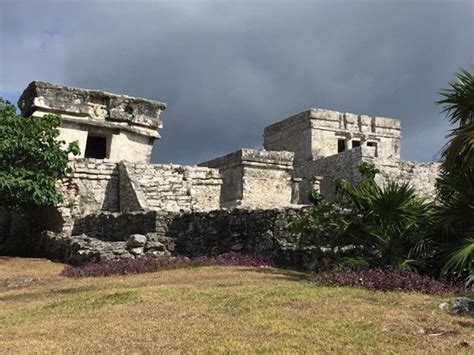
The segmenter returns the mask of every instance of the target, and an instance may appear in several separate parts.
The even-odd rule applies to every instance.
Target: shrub
[[[42,117],[24,117],[16,113],[15,107],[10,103],[0,98],[0,200],[2,204],[11,207],[23,207],[33,205],[55,205],[62,201],[62,195],[56,191],[55,183],[66,177],[70,171],[68,167],[68,154],[79,155],[79,149],[77,143],[66,144],[64,141],[58,140],[59,135],[60,117],[55,115],[46,115]]]
[[[326,202],[319,192],[311,191],[309,197],[313,206],[308,214],[291,223],[291,228],[298,238],[298,247],[311,251],[315,260],[329,259],[330,265],[345,269],[350,268],[356,269],[365,264],[375,267],[390,267],[415,270],[423,268],[426,259],[431,256],[428,246],[430,242],[428,233],[433,222],[434,209],[432,204],[417,196],[414,190],[406,184],[389,183],[384,187],[378,186],[374,179],[379,170],[372,164],[362,161],[358,167],[363,180],[356,184],[344,179],[338,179],[336,189],[337,203]]]
[[[272,262],[262,257],[250,255],[245,255],[231,252],[212,257],[203,256],[191,259],[184,257],[156,257],[150,255],[134,259],[123,259],[102,261],[94,263],[90,263],[80,267],[66,266],[60,274],[67,277],[97,277],[113,275],[137,274],[177,268],[200,266],[209,266],[213,265],[220,266],[273,266]]]
[[[329,271],[319,273],[314,277],[314,281],[325,286],[366,288],[364,289],[383,291],[391,291],[396,290],[412,292],[420,292],[433,294],[444,293],[462,293],[463,287],[459,284],[449,282],[436,280],[427,276],[421,275],[415,272],[407,271],[398,271],[391,269],[365,269],[361,270],[347,272]]]

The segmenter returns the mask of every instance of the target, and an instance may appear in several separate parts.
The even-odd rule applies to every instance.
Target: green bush
[[[9,207],[22,207],[34,205],[55,205],[61,201],[62,195],[55,190],[55,182],[68,176],[68,154],[78,155],[79,151],[77,143],[66,145],[64,141],[58,140],[60,119],[57,115],[47,115],[41,118],[25,117],[17,114],[14,106],[0,97],[0,204]]]
[[[358,167],[363,178],[361,182],[356,184],[344,179],[337,180],[336,191],[337,203],[326,202],[319,193],[312,191],[309,196],[313,206],[307,215],[292,223],[292,231],[297,234],[300,247],[308,249],[312,247],[314,258],[329,258],[333,267],[337,269],[356,269],[367,266],[376,267],[384,266],[413,270],[419,269],[430,255],[429,248],[429,232],[433,223],[434,209],[432,204],[418,197],[409,185],[390,182],[383,188],[378,186],[373,179],[379,170],[374,165],[363,161]]]

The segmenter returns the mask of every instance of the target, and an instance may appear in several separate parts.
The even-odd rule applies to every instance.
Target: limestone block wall
[[[79,205],[81,215],[86,215],[97,212],[102,211],[118,212],[120,210],[119,197],[119,173],[117,163],[108,160],[88,159],[78,159],[70,162],[70,166],[73,170],[73,174],[67,183],[68,185],[77,187],[77,194],[80,198]]]
[[[338,153],[341,143],[345,151],[357,146],[376,146],[376,155],[385,158],[400,158],[400,121],[388,118],[367,116],[313,108],[266,127],[264,135],[264,147],[268,150],[286,150],[295,152],[295,164],[327,157]]]
[[[378,166],[381,174],[375,178],[382,185],[389,180],[396,181],[400,183],[407,183],[417,191],[421,195],[429,199],[433,199],[436,195],[436,180],[439,174],[440,164],[436,162],[430,163],[422,163],[411,161],[380,161],[380,159],[375,159],[374,163]]]
[[[303,179],[300,184],[301,197],[299,203],[306,203],[305,195],[304,191],[314,188],[314,177],[322,177],[319,184],[321,193],[329,200],[334,200],[335,181],[339,178],[344,178],[355,183],[359,182],[361,177],[358,171],[358,164],[362,161],[370,162],[376,165],[380,172],[376,177],[376,182],[382,186],[389,181],[395,181],[399,183],[407,183],[411,186],[421,195],[429,199],[434,199],[436,194],[436,181],[439,171],[440,163],[420,163],[416,162],[382,158],[375,156],[376,152],[375,147],[362,146],[332,156],[304,163],[295,167],[295,175]]]
[[[295,162],[307,161],[312,159],[312,142],[311,121],[307,119],[307,112],[303,112],[264,128],[264,140],[263,147],[268,151],[289,151],[294,152],[294,158]]]
[[[252,149],[242,149],[224,156],[202,163],[199,165],[219,169],[222,176],[223,182],[220,198],[220,203],[221,207],[234,207],[241,206],[263,208],[272,208],[292,205],[292,180],[291,175],[294,155],[293,152],[256,150]]]
[[[133,190],[137,193],[138,198],[141,208],[148,208],[153,210],[172,211],[206,211],[219,208],[219,203],[220,189],[222,182],[218,170],[200,167],[184,166],[164,164],[144,164],[123,162],[122,169],[127,171],[127,176],[133,186]]]
[[[321,177],[319,188],[321,193],[329,200],[334,200],[335,181],[339,178],[344,178],[354,182],[360,181],[361,177],[358,171],[358,163],[363,160],[373,162],[375,153],[374,147],[358,147],[347,151],[324,158],[304,163],[295,167],[295,176],[302,178],[300,185],[300,203],[307,203],[306,191],[313,189],[314,177]]]

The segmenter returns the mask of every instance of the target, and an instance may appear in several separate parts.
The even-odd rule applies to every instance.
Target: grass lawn
[[[474,318],[450,316],[438,309],[438,304],[450,296],[434,296],[415,293],[377,292],[357,289],[320,287],[307,281],[304,274],[269,268],[229,267],[206,267],[165,271],[140,275],[100,278],[70,279],[58,275],[64,265],[39,259],[0,258],[0,353],[62,353],[66,352],[97,353],[151,353],[204,352],[208,353],[249,352],[265,352],[410,353],[468,353],[474,351]],[[35,283],[7,289],[7,283],[28,277],[41,278]]]

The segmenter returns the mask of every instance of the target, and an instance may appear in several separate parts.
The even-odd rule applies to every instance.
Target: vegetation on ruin
[[[348,287],[340,288],[319,286],[308,280],[309,274],[270,268],[238,267],[203,267],[171,270],[137,275],[115,276],[104,278],[68,278],[59,275],[64,265],[38,259],[2,258],[0,262],[0,349],[6,353],[28,352],[47,353],[259,353],[409,353],[469,353],[474,343],[473,333],[474,321],[470,318],[452,316],[439,309],[438,305],[450,298],[451,294],[433,295],[414,292],[380,292]],[[40,279],[33,283],[22,285],[20,281],[28,277]]]
[[[363,180],[356,184],[344,179],[338,180],[336,189],[337,203],[328,202],[318,193],[312,190],[310,197],[313,207],[309,214],[292,223],[291,228],[299,237],[299,246],[305,250],[312,249],[318,251],[312,255],[321,260],[321,268],[350,269],[385,267],[415,271],[423,267],[423,259],[427,257],[423,246],[433,225],[434,205],[417,196],[414,190],[406,184],[397,184],[391,181],[384,187],[378,186],[374,179],[378,171],[374,165],[364,162],[358,166]]]
[[[375,182],[375,176],[379,172],[374,165],[363,162],[358,167],[363,180],[356,184],[344,179],[338,180],[336,190],[336,203],[327,202],[315,191],[310,192],[310,200],[313,205],[312,212],[291,224],[294,232],[298,234],[300,248],[311,251],[315,260],[319,260],[319,269],[328,268],[338,269],[343,268],[353,270],[372,267],[390,267],[401,270],[411,270],[445,279],[457,281],[464,280],[468,285],[474,283],[474,76],[465,70],[460,70],[450,88],[439,92],[444,98],[436,103],[443,106],[449,120],[455,126],[449,135],[449,141],[442,151],[441,173],[437,183],[438,194],[435,202],[431,203],[418,196],[409,185],[390,182],[380,188]]]
[[[68,173],[68,154],[78,155],[79,151],[78,145],[74,142],[68,145],[63,141],[58,140],[60,119],[57,115],[46,115],[40,119],[31,117],[24,117],[18,114],[14,105],[0,97],[0,200],[2,205],[12,207],[22,207],[34,205],[55,205],[62,201],[62,195],[55,188],[56,182],[66,177]]]

